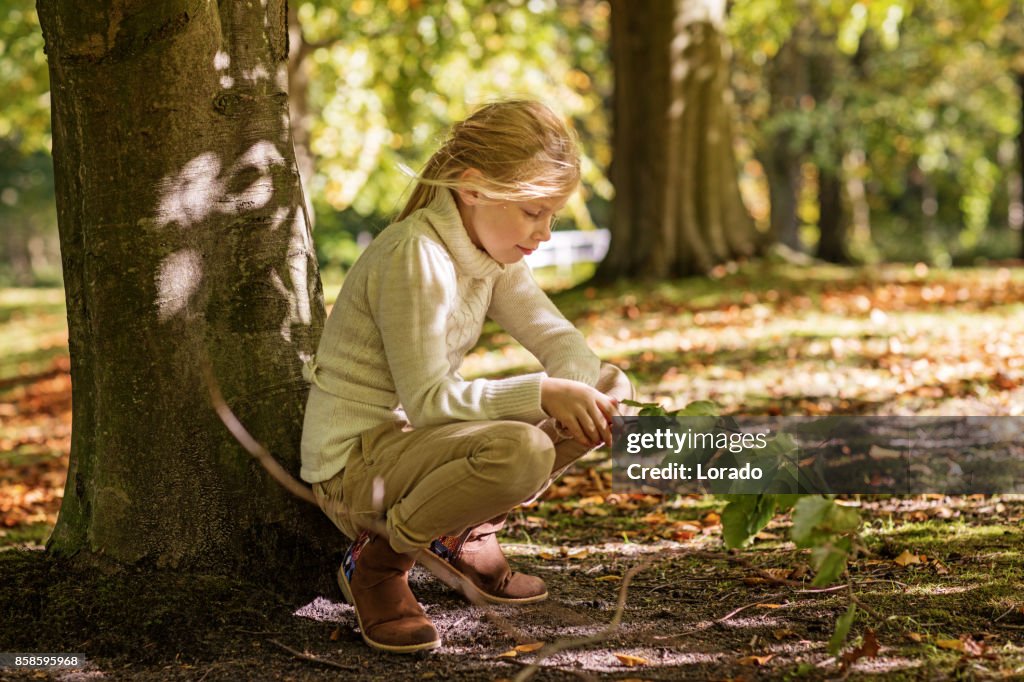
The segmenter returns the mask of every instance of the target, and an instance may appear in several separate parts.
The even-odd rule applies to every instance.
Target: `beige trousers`
[[[514,421],[471,421],[414,429],[401,422],[388,422],[361,434],[361,447],[352,453],[345,468],[331,479],[312,485],[319,506],[346,535],[353,539],[371,521],[385,519],[391,545],[397,552],[408,552],[427,547],[439,535],[456,535],[539,496],[567,467],[591,449],[557,433],[552,418],[535,425]],[[627,377],[617,367],[604,363],[596,389],[619,400],[632,399],[635,392]]]

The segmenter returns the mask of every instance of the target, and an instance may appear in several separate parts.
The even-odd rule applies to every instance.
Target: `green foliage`
[[[48,73],[41,32],[34,3],[30,0],[8,0],[0,4],[0,230],[5,236],[0,242],[0,286],[50,284],[60,283],[60,272],[52,171],[49,153],[51,147]]]
[[[838,505],[832,497],[794,492],[745,494],[742,489],[746,482],[738,482],[731,493],[720,495],[729,502],[722,513],[723,538],[728,549],[746,546],[778,513],[793,509],[790,537],[799,548],[811,549],[811,564],[815,571],[814,584],[820,586],[832,583],[845,571],[848,560],[857,544],[857,532],[861,523],[860,515],[855,509]],[[802,472],[795,469],[792,462],[798,450],[796,442],[790,434],[780,433],[769,439],[765,448],[745,453],[756,457],[758,466],[767,472],[765,480],[789,482],[791,490],[799,491]],[[717,421],[718,408],[712,401],[695,401],[678,410],[667,411],[658,403],[623,401],[624,405],[638,409],[638,417],[664,417],[670,424],[675,417],[710,417],[709,428]],[[695,457],[703,459],[709,452],[692,450],[683,450],[675,456],[685,461]]]
[[[683,408],[672,411],[667,411],[658,403],[646,403],[630,400],[623,400],[621,404],[631,407],[638,408],[638,416],[661,416],[678,417],[717,416],[720,412],[719,408],[714,402],[705,400],[691,402]]]
[[[837,534],[856,530],[860,523],[859,515],[851,508],[836,506],[833,500],[820,496],[806,496],[798,501],[794,509],[791,536],[798,547],[812,547],[821,540]]]
[[[842,574],[846,567],[853,545],[852,539],[861,523],[860,515],[855,509],[840,506],[832,499],[816,495],[804,497],[797,502],[793,511],[791,537],[798,547],[811,549],[811,564],[815,571],[814,585],[821,586],[830,584]]]
[[[319,216],[351,208],[341,224],[318,225],[318,241],[341,229],[352,233],[366,228],[359,218],[383,225],[400,210],[404,194],[410,187],[410,171],[419,169],[442,142],[443,133],[452,122],[466,117],[476,106],[490,100],[518,96],[542,99],[571,119],[580,136],[583,153],[584,194],[566,207],[576,225],[586,227],[592,224],[585,200],[594,198],[607,203],[612,191],[604,170],[610,162],[610,127],[604,103],[610,97],[611,83],[605,47],[608,39],[608,4],[594,0],[569,4],[538,0],[496,3],[483,0],[445,0],[441,2],[355,0],[348,2],[303,2],[297,10],[305,42],[315,47],[306,60],[309,82],[309,107],[315,114],[311,123],[310,146],[318,165],[311,189]]]
[[[740,106],[740,129],[761,165],[748,166],[752,173],[771,172],[766,155],[773,142],[784,141],[803,169],[804,199],[816,200],[818,172],[827,171],[863,183],[869,224],[861,226],[853,245],[861,257],[869,257],[875,247],[886,257],[944,263],[992,243],[983,233],[1008,224],[1008,182],[1014,173],[1014,138],[1019,128],[1021,102],[1014,75],[1023,70],[1019,57],[1024,39],[1019,10],[1012,0],[942,0],[926,3],[913,0],[804,0],[797,2],[738,0],[731,7],[728,28],[735,50],[733,83]],[[817,205],[799,215],[817,233]]]
[[[28,155],[37,151],[50,151],[50,134],[49,87],[46,57],[43,51],[43,40],[34,1],[30,0],[6,0],[0,4],[0,140],[13,141],[20,152]]]
[[[736,548],[746,546],[774,517],[776,513],[776,503],[773,495],[742,495],[732,497],[722,514],[723,536],[727,548]]]
[[[16,139],[0,137],[0,230],[5,238],[0,241],[0,286],[58,285],[61,280],[59,249],[57,234],[52,166],[49,155],[44,151],[26,152]]]

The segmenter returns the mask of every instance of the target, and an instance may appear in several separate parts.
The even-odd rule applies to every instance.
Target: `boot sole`
[[[441,645],[440,639],[425,643],[405,645],[389,645],[372,640],[366,633],[348,582],[343,567],[338,570],[337,578],[345,599],[352,605],[356,615],[362,638],[366,644],[373,648],[393,653],[414,653],[420,651],[435,649]]]
[[[517,598],[500,597],[486,592],[477,586],[464,574],[442,558],[437,557],[439,563],[444,565],[444,571],[437,571],[430,567],[425,566],[433,575],[450,588],[457,592],[473,604],[475,596],[477,596],[486,603],[496,605],[523,605],[547,600],[549,594],[546,590],[542,594],[529,597]],[[467,595],[459,579],[474,586],[477,595]],[[450,570],[450,574],[444,574]]]

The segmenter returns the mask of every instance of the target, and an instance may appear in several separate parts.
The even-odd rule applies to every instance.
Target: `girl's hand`
[[[547,377],[541,381],[541,404],[544,411],[572,434],[574,440],[587,447],[596,447],[603,442],[608,445],[612,446],[611,419],[617,412],[618,401],[583,383],[570,380]]]

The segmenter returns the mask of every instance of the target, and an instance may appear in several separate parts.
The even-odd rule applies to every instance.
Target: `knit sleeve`
[[[565,318],[535,281],[526,263],[521,261],[508,267],[496,283],[488,315],[500,325],[539,360],[549,376],[574,380],[594,386],[599,378],[600,360],[588,346],[583,335]]]
[[[460,421],[508,419],[535,422],[545,418],[540,399],[540,385],[543,375],[538,373],[499,380],[480,379],[468,381],[458,379],[449,364],[446,342],[448,320],[451,316],[456,284],[455,266],[442,246],[426,238],[413,237],[397,241],[393,250],[382,259],[375,277],[376,291],[370,300],[373,315],[380,331],[388,366],[401,404],[414,428]]]

